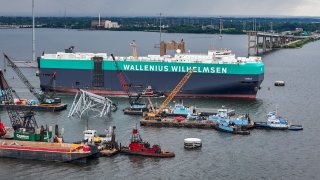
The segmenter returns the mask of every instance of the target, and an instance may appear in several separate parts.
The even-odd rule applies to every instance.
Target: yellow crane
[[[192,74],[193,73],[193,69],[191,67],[188,72],[181,80],[177,85],[171,92],[169,95],[156,111],[152,113],[150,113],[146,114],[150,117],[152,117],[156,116],[163,111],[175,96],[181,89],[188,80]]]

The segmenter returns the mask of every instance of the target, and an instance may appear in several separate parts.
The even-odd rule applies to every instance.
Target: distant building
[[[117,23],[119,22],[113,22],[109,20],[100,20],[100,23],[99,20],[92,20],[91,23],[91,28],[96,29],[100,29],[107,28],[105,29],[114,28],[118,28],[121,26]]]
[[[119,28],[120,27],[118,23],[117,22],[113,22],[109,20],[106,20],[104,26],[106,29],[111,28]]]
[[[106,20],[101,20],[99,23],[99,20],[92,20],[91,23],[91,28],[96,29],[101,29],[99,28],[104,27],[105,21]]]
[[[290,31],[285,31],[281,32],[281,35],[292,35],[292,32]]]
[[[303,29],[301,28],[296,28],[295,31],[297,33],[303,32]]]
[[[204,26],[203,24],[202,28],[203,30],[208,29],[219,29],[219,26],[215,25],[208,25]]]

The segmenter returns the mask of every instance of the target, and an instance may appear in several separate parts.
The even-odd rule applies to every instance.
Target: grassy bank
[[[320,40],[320,37],[315,38],[311,37],[307,37],[309,38],[302,39],[294,42],[288,45],[283,46],[283,48],[300,48],[304,45],[310,42],[311,42],[315,41]]]

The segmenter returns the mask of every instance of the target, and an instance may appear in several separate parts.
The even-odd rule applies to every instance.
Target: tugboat
[[[275,130],[285,130],[298,131],[303,130],[303,126],[301,125],[290,125],[288,121],[288,120],[285,119],[278,115],[277,114],[277,109],[276,111],[270,112],[267,115],[267,122],[255,122],[254,124],[256,128],[263,128]]]
[[[4,136],[4,134],[5,136],[7,132],[5,127],[3,123],[2,123],[0,119],[0,137]]]
[[[277,107],[276,105],[276,110],[268,113],[267,116],[267,122],[255,122],[255,127],[260,128],[264,128],[278,130],[287,130],[290,126],[287,120],[278,115],[277,111]]]
[[[269,112],[267,115],[267,127],[271,129],[285,130],[289,128],[290,124],[289,126],[288,121],[280,116],[277,115],[277,112]]]
[[[218,125],[217,130],[224,132],[226,132],[234,134],[249,135],[250,133],[250,131],[246,130],[244,130],[239,126],[234,125],[230,120],[221,120]]]
[[[213,115],[208,117],[209,120],[211,121],[215,121],[219,124],[218,125],[217,129],[220,131],[227,132],[235,134],[239,134],[248,135],[251,133],[248,131],[242,129],[248,129],[252,127],[250,119],[247,113],[245,116],[239,116],[238,118],[234,119],[230,119],[229,115],[228,117],[227,109],[219,109],[217,115]]]
[[[120,152],[125,154],[134,155],[148,156],[155,157],[167,158],[174,157],[175,155],[173,152],[163,151],[159,145],[153,145],[151,148],[151,146],[148,142],[144,142],[140,136],[140,135],[137,128],[134,128],[132,132],[131,142],[128,147],[122,147],[120,148]]]

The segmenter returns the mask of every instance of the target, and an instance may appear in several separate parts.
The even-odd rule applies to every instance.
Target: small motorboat
[[[275,81],[274,85],[277,86],[285,86],[285,81]]]
[[[140,136],[140,135],[137,128],[134,128],[132,132],[131,142],[128,147],[120,147],[120,153],[122,153],[132,155],[139,155],[144,156],[159,157],[166,158],[173,157],[175,156],[174,152],[165,151],[161,149],[160,145],[155,145],[151,146],[148,142],[144,142]]]
[[[187,138],[185,139],[184,140],[184,148],[187,149],[197,149],[202,147],[202,143],[201,139],[197,138]]]

